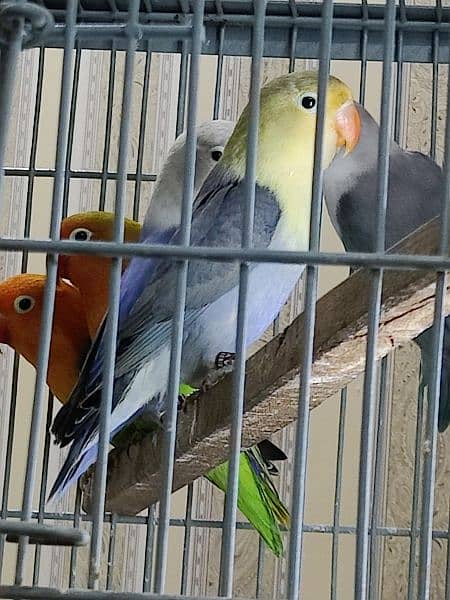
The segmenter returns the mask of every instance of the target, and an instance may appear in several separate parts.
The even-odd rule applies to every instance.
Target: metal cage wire
[[[166,598],[170,529],[184,529],[183,569],[180,583],[180,595],[188,596],[188,563],[192,528],[222,529],[218,596],[232,597],[235,566],[236,531],[251,527],[243,521],[237,523],[237,471],[241,444],[249,265],[251,262],[304,262],[307,267],[304,287],[306,338],[298,342],[303,346],[292,488],[292,509],[286,597],[299,599],[304,568],[304,534],[331,535],[330,598],[338,598],[340,540],[350,534],[356,541],[354,595],[357,599],[380,598],[380,541],[390,535],[409,539],[408,598],[430,598],[433,540],[448,540],[447,529],[432,529],[437,448],[437,418],[446,284],[445,270],[449,268],[447,224],[449,177],[446,169],[446,202],[441,215],[441,248],[438,256],[386,255],[384,252],[389,140],[402,138],[403,82],[407,62],[432,64],[430,156],[436,157],[440,63],[448,64],[450,11],[439,3],[433,9],[386,1],[384,6],[334,4],[328,0],[319,5],[291,2],[69,0],[68,2],[0,2],[0,19],[3,43],[0,57],[0,164],[7,165],[8,124],[14,109],[12,104],[19,55],[25,42],[27,46],[40,46],[29,166],[6,165],[0,183],[4,193],[7,178],[24,178],[27,184],[24,236],[0,238],[0,250],[21,252],[21,271],[27,271],[30,253],[47,253],[47,280],[22,506],[11,508],[11,459],[19,432],[17,406],[20,361],[16,355],[12,373],[8,439],[3,440],[6,466],[3,476],[0,530],[0,595],[6,598]],[[157,515],[152,505],[146,515],[131,517],[104,513],[121,262],[125,256],[169,256],[178,262],[164,451],[164,487]],[[193,519],[193,486],[189,485],[184,518],[170,517],[175,442],[176,443],[177,397],[189,259],[241,261],[230,447],[230,474],[223,521]],[[81,493],[78,488],[73,511],[51,512],[45,509],[53,399],[47,401],[46,383],[59,251],[114,256],[110,282],[106,362],[92,515],[81,514]],[[339,413],[333,521],[327,524],[305,524],[309,407],[319,265],[364,266],[373,270],[361,423],[358,510],[355,525],[343,525],[340,520],[347,392],[342,390]],[[319,95],[309,252],[284,252],[252,249],[254,199],[259,90],[263,57],[287,58],[292,71],[301,57],[319,61]],[[432,363],[435,365],[427,403],[420,393],[418,401],[411,527],[391,527],[383,523],[380,497],[384,465],[390,360],[375,361],[384,269],[429,269],[437,271]],[[374,253],[321,252],[323,120],[327,79],[333,60],[358,60],[360,69],[360,99],[364,104],[369,61],[383,61],[378,171],[377,247]],[[219,117],[224,58],[228,55],[251,56],[249,145],[247,150],[246,183],[248,193],[241,249],[189,247],[201,54],[217,55],[212,116]],[[151,58],[157,52],[179,52],[179,95],[176,110],[176,132],[188,131],[180,247],[123,244],[124,217],[127,211],[127,185],[134,184],[132,217],[140,216],[144,184],[156,181],[156,173],[144,172],[148,95],[151,88]],[[115,70],[118,53],[125,52],[117,167],[111,170],[111,129],[105,129],[102,170],[73,169],[74,132],[83,51],[102,50],[110,55],[106,123],[114,112]],[[85,180],[99,183],[99,209],[107,207],[108,186],[113,181],[115,217],[114,242],[93,244],[58,240],[61,218],[68,213],[72,180]],[[36,166],[44,71],[49,47],[64,48],[54,169]],[[141,593],[112,592],[116,531],[122,523],[147,528]],[[67,593],[40,587],[41,545],[35,547],[31,582],[26,575],[26,558],[35,534],[50,543],[72,543]],[[50,239],[32,239],[33,190],[39,179],[52,178]],[[137,53],[145,52],[135,171],[129,172],[133,77]],[[80,544],[85,542],[80,522],[91,522],[90,559],[86,590],[74,590]],[[14,585],[4,583],[1,572],[6,552],[6,533],[18,538]],[[110,524],[105,591],[99,591],[104,523]],[[264,544],[260,543],[254,597],[263,597]],[[38,457],[46,418],[43,470],[38,484]],[[444,164],[448,164],[450,126],[446,126]],[[55,527],[61,523],[73,523],[73,529]]]

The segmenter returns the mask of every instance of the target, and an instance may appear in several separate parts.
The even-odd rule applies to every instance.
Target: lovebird
[[[324,174],[324,192],[326,204],[331,220],[347,251],[371,252],[375,249],[377,197],[377,162],[379,127],[370,114],[361,105],[357,105],[361,121],[361,132],[358,144],[350,155],[338,153]],[[391,247],[423,224],[440,214],[445,189],[443,171],[431,158],[419,152],[405,150],[392,140],[390,146],[389,176],[386,221],[386,249]],[[450,318],[445,319],[438,422],[439,431],[443,432],[450,424]],[[428,385],[432,371],[432,328],[417,336],[416,341],[421,348],[423,385]]]
[[[169,151],[155,185],[150,204],[145,215],[144,228],[146,238],[157,237],[163,233],[176,228],[180,226],[184,176],[186,133],[182,133],[177,138]],[[193,193],[195,197],[207,176],[222,156],[226,144],[234,128],[234,122],[219,119],[204,122],[197,127],[196,157],[194,187]]]
[[[262,88],[257,153],[253,247],[286,250],[304,250],[308,249],[317,100],[317,72],[290,73],[273,80]],[[164,414],[167,389],[177,267],[171,259],[147,259],[134,257],[122,277],[111,421],[113,435],[144,410],[154,416],[155,423],[161,424]],[[191,261],[188,271],[181,374],[181,380],[199,386],[221,352],[233,353],[235,349],[239,265],[233,262]],[[194,200],[191,233],[192,246],[241,247],[243,209],[245,200],[245,167],[249,110],[248,106],[243,112],[217,164],[207,177]],[[61,495],[97,458],[99,406],[102,386],[102,364],[105,327],[103,323],[68,403],[56,416],[53,426],[56,441],[62,446],[70,444],[68,456],[51,490],[50,497]],[[249,290],[247,340],[248,345],[257,340],[279,312],[302,273],[303,265],[293,264],[252,263],[249,274]],[[324,166],[328,165],[339,147],[345,145],[350,152],[357,142],[359,134],[359,117],[349,88],[340,80],[330,76],[328,84],[323,151]],[[166,240],[160,239],[160,243],[179,244],[180,232],[176,227]],[[141,242],[148,242],[144,231]]]
[[[91,343],[80,294],[74,286],[58,279],[56,290],[54,315],[47,378],[47,384],[54,395],[62,404],[66,403],[77,380],[83,362]],[[26,273],[8,278],[0,283],[0,343],[9,345],[35,367],[38,361],[38,348],[43,305],[43,299],[46,276]]]
[[[286,455],[269,440],[265,440],[257,446],[242,452],[240,462],[240,476],[238,498],[239,509],[261,535],[269,548],[278,556],[282,555],[283,547],[280,532],[280,525],[287,527],[289,523],[289,513],[280,498],[270,476],[277,471],[271,461],[285,459]],[[88,320],[96,331],[102,319],[94,320],[99,317],[97,302],[106,307],[108,303],[108,280],[110,268],[110,260],[101,261],[100,256],[95,270],[86,269],[86,259],[91,258],[85,254],[60,257],[64,260],[64,276],[73,275],[71,281],[82,281],[83,285],[80,290],[83,307],[86,311]],[[88,212],[72,215],[64,219],[61,225],[61,239],[74,239],[73,232],[86,232],[86,239],[111,241],[114,213]],[[217,467],[206,474],[206,478],[225,493],[227,485],[228,462]],[[189,386],[182,386],[181,392],[189,393]],[[132,222],[133,230],[141,227],[137,222]],[[153,197],[152,202],[158,201],[158,197]],[[130,432],[124,431],[124,436],[128,436]],[[130,222],[126,222],[126,227],[130,227]],[[112,441],[116,445],[117,439]]]
[[[73,285],[77,287],[80,292],[91,338],[94,339],[99,325],[105,315],[108,305],[109,276],[112,262],[112,258],[84,254],[81,265],[79,257],[68,255],[59,255],[58,260],[58,276],[71,281]],[[111,219],[110,213],[100,212],[87,212],[80,223],[78,215],[70,216],[63,220],[60,233],[61,239],[68,239],[81,241],[96,240],[112,240],[113,236],[114,219]],[[125,219],[124,226],[124,241],[131,243],[139,241],[141,229],[140,225],[131,219]],[[96,228],[89,229],[83,226],[83,222],[89,222],[91,215]],[[125,259],[121,262],[124,271],[129,261]],[[92,302],[93,297],[96,301]]]

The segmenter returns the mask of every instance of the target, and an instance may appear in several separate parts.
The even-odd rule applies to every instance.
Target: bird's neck
[[[73,269],[70,278],[73,284],[79,289],[81,296],[90,335],[94,337],[103,318],[108,306],[109,282],[109,276],[111,265],[111,260],[107,258],[95,257],[85,257],[82,269]],[[123,268],[125,268],[125,262],[123,262]]]

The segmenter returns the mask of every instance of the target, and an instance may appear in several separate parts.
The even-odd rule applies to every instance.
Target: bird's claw
[[[215,363],[216,369],[207,374],[207,375],[201,386],[201,391],[205,392],[216,385],[227,375],[233,371],[235,355],[234,353],[224,352],[220,352],[215,359]]]
[[[236,354],[229,352],[219,352],[215,359],[215,365],[216,369],[221,369],[235,365],[234,364]]]
[[[178,395],[178,399],[177,410],[179,411],[184,409],[186,404],[187,397],[185,395],[181,394]]]

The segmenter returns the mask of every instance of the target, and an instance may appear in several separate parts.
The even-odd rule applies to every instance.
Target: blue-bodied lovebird
[[[241,459],[238,500],[238,507],[261,535],[270,549],[278,556],[282,553],[282,544],[279,525],[287,526],[289,522],[289,514],[278,495],[270,476],[276,470],[271,461],[287,458],[283,452],[269,441],[265,440],[256,447],[242,452]],[[111,263],[111,259],[88,255],[78,255],[62,255],[59,270],[60,276],[78,284],[81,296],[80,302],[86,312],[87,320],[91,325],[92,330],[97,331],[108,305],[108,282]],[[92,211],[73,215],[64,219],[61,225],[61,239],[77,239],[76,235],[94,241],[111,241],[114,221],[114,213]],[[147,423],[136,423],[124,429],[113,441],[114,446],[128,444],[130,439],[146,433]],[[212,470],[205,476],[225,493],[227,484],[228,462]],[[80,357],[73,372],[77,377],[70,380],[69,392],[76,382],[82,361]],[[134,232],[140,227],[139,223],[127,220],[124,229]],[[68,362],[63,353],[54,366],[54,370],[59,371],[63,364]],[[187,385],[183,385],[180,390],[183,395],[195,391]],[[67,326],[66,336],[77,336],[76,331]],[[59,329],[64,329],[63,314],[57,320]],[[99,310],[98,306],[103,307],[103,315]]]
[[[238,497],[238,505],[241,511],[261,534],[267,545],[275,554],[280,555],[282,547],[279,525],[288,526],[289,516],[271,480],[271,475],[278,472],[272,461],[284,460],[286,455],[268,440],[263,440],[257,447],[242,452]],[[186,134],[181,134],[170,149],[166,160],[158,177],[145,219],[146,237],[150,239],[178,226],[181,216],[181,211],[186,139]],[[96,332],[106,311],[108,300],[108,280],[110,271],[111,259],[92,255],[67,255],[59,257],[59,275],[69,280],[79,288],[91,332]],[[213,120],[202,123],[197,129],[197,134],[194,195],[198,192],[206,177],[221,157],[226,143],[234,128],[234,123],[222,120]],[[61,239],[111,241],[113,233],[114,214],[93,211],[72,215],[63,220],[61,227]],[[146,423],[135,422],[132,427],[126,428],[113,439],[114,446],[129,443],[130,436],[142,435],[146,430]],[[205,476],[222,491],[226,491],[228,462],[212,470]],[[141,229],[139,223],[126,218],[124,226],[124,240],[136,241]],[[180,391],[184,395],[193,390],[187,385],[182,385]]]
[[[352,153],[348,155],[338,153],[324,174],[324,191],[326,203],[331,220],[347,251],[372,252],[375,248],[377,201],[377,165],[379,126],[363,106],[357,105],[361,120],[361,130],[359,142]],[[430,158],[420,152],[403,150],[396,142],[390,141],[388,192],[385,228],[386,239],[385,247],[389,248],[416,229],[440,213],[445,190],[443,170]],[[446,318],[444,332],[438,425],[441,432],[447,428],[450,422],[450,319]],[[421,349],[423,384],[428,385],[432,374],[432,329],[428,329],[415,339]]]
[[[270,82],[262,89],[257,155],[253,243],[255,247],[286,250],[304,250],[308,248],[315,132],[318,76],[315,71],[285,75]],[[165,408],[177,272],[176,263],[167,259],[144,259],[135,257],[121,279],[119,326],[111,420],[113,434],[144,409],[154,415],[155,423],[160,423]],[[181,380],[199,386],[221,352],[234,353],[239,273],[239,265],[232,262],[191,261],[188,272],[181,375]],[[208,176],[195,198],[191,231],[191,245],[235,248],[241,245],[242,216],[245,197],[245,162],[249,111],[248,106],[243,112],[223,152],[222,158]],[[57,415],[52,429],[60,445],[71,444],[69,453],[51,491],[51,496],[62,494],[95,461],[97,454],[99,406],[102,386],[102,364],[104,331],[102,327],[86,362],[67,409]],[[300,264],[252,264],[249,276],[248,345],[257,340],[281,309],[304,269]],[[359,138],[359,117],[354,105],[350,89],[338,79],[330,76],[328,85],[323,152],[324,166],[329,163],[340,146],[345,145],[350,152]],[[180,233],[177,228],[165,242],[178,243]]]

